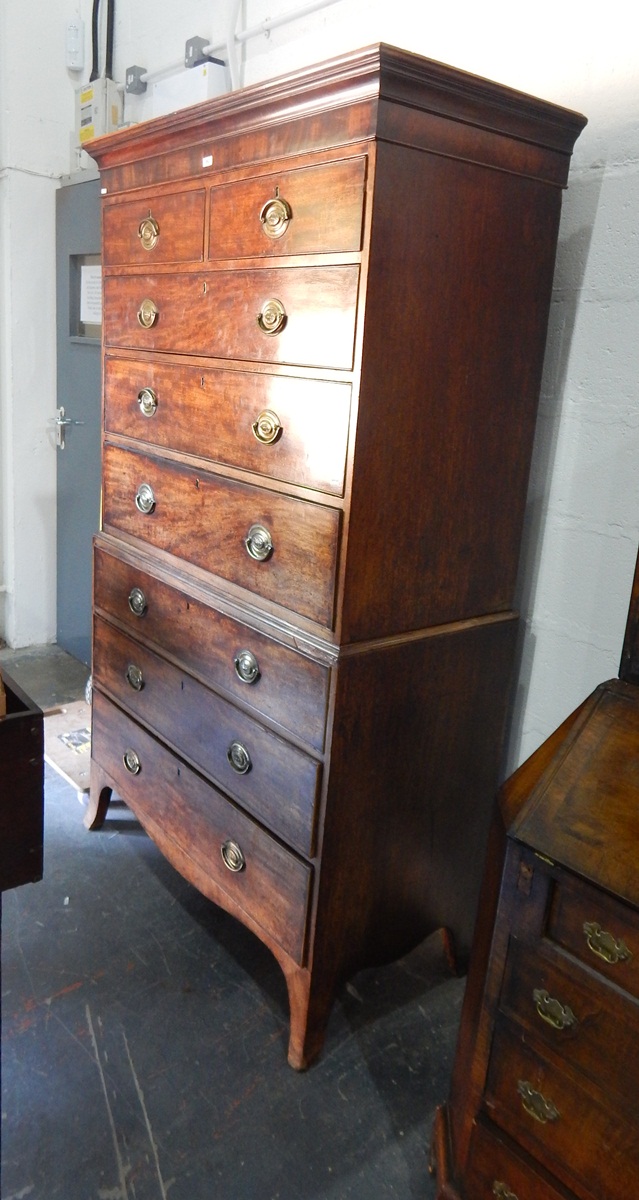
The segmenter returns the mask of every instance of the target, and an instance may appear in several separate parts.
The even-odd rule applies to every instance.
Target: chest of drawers
[[[639,1167],[639,895],[635,862],[639,837],[639,697],[635,627],[625,661],[634,663],[635,679],[624,669],[622,678],[601,685],[532,758],[505,784],[495,825],[476,944],[467,988],[449,1104],[438,1112],[433,1145],[441,1200],[540,1200],[623,1200],[636,1192]]]
[[[461,965],[468,953],[503,734],[517,625],[512,607],[561,202],[572,147],[583,118],[386,46],[375,46],[94,142],[103,183],[104,366],[103,527],[95,542],[94,699],[89,827],[101,826],[113,790],[123,797],[175,866],[269,945],[287,977],[291,1012],[289,1061],[302,1068],[319,1052],[335,989],[355,970],[402,955],[434,929],[444,928]]]

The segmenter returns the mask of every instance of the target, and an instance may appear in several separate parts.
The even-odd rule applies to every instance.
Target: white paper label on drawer
[[[202,168],[211,167],[213,164],[213,155],[205,155],[202,160]]]

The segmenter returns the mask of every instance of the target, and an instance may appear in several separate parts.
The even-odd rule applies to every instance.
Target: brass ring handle
[[[138,510],[144,515],[149,515],[155,510],[155,497],[151,486],[147,483],[143,483],[139,485],[135,498],[135,503]]]
[[[129,748],[125,752],[123,756],[123,763],[125,768],[130,774],[135,775],[139,774],[141,770],[141,763],[139,757],[135,751]]]
[[[146,417],[152,417],[157,410],[158,404],[158,399],[156,394],[152,388],[144,387],[138,394],[137,399],[142,415]]]
[[[586,937],[588,947],[593,953],[609,964],[614,965],[620,962],[625,962],[632,958],[632,953],[622,939],[615,939],[611,933],[602,930],[596,922],[584,922],[583,931]]]
[[[138,236],[144,249],[150,251],[154,249],[158,242],[160,233],[160,229],[157,221],[152,216],[150,211],[149,215],[140,222],[138,229]]]
[[[257,561],[266,561],[271,555],[274,548],[272,539],[268,530],[263,526],[259,524],[255,524],[250,527],[244,543],[247,551],[250,557]]]
[[[265,334],[273,336],[279,333],[284,328],[287,318],[287,314],[281,301],[275,298],[271,298],[264,303],[257,317],[258,326]]]
[[[145,298],[141,303],[137,313],[137,318],[139,323],[143,328],[150,329],[155,324],[159,314],[159,309],[153,300],[149,298]]]
[[[504,1182],[495,1180],[493,1184],[492,1193],[496,1200],[519,1200],[515,1193],[510,1190]]]
[[[517,1086],[517,1090],[521,1098],[523,1109],[534,1119],[543,1124],[556,1121],[560,1116],[559,1112],[553,1102],[545,1097],[540,1092],[535,1090],[529,1082],[520,1079]]]
[[[136,665],[131,663],[127,667],[125,674],[126,681],[133,690],[140,692],[144,687],[144,680],[142,670]]]
[[[131,612],[137,617],[141,617],[147,612],[147,602],[144,592],[138,587],[134,587],[129,594],[128,599],[128,605]]]
[[[256,439],[261,443],[265,445],[273,444],[278,438],[282,430],[282,426],[278,416],[273,410],[263,410],[252,424],[251,428]]]
[[[238,843],[228,838],[221,846],[221,856],[226,867],[232,872],[237,873],[243,870],[246,864],[244,855]]]
[[[232,769],[238,774],[245,775],[251,770],[252,764],[249,753],[245,746],[239,741],[233,741],[229,747],[227,753],[227,758]]]
[[[267,201],[262,207],[259,216],[264,234],[271,239],[278,239],[285,233],[292,217],[292,210],[290,205],[284,198],[278,196]]]
[[[578,1023],[574,1013],[568,1005],[563,1005],[559,1000],[552,998],[545,989],[533,989],[533,999],[537,1013],[540,1018],[557,1030],[562,1030],[573,1027]]]
[[[256,683],[260,676],[259,664],[254,654],[249,650],[244,649],[238,652],[234,659],[234,665],[237,676],[243,683],[250,684]]]

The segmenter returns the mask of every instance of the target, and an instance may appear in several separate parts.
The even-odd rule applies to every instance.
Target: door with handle
[[[97,177],[63,186],[56,193],[57,310],[57,411],[49,421],[57,460],[57,643],[84,664],[91,665],[92,539],[99,526],[100,496],[101,345],[100,340],[100,185]]]

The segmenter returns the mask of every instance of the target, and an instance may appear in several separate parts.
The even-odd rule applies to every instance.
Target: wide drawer
[[[105,446],[103,458],[103,523],[140,539],[328,627],[332,624],[338,547],[340,515],[338,511],[158,459]],[[247,541],[254,553],[269,555],[259,561],[247,550]],[[148,513],[139,510],[150,506]]]
[[[132,276],[112,275],[104,279],[104,345],[270,363],[299,364],[319,368],[351,369],[353,364],[355,317],[359,267],[332,265],[315,267],[297,267]],[[146,328],[141,319],[152,321]]]
[[[100,619],[94,621],[93,652],[93,681],[137,718],[166,741],[268,827],[308,857],[313,855],[316,807],[321,769],[319,764],[175,666]]]
[[[213,259],[273,255],[357,252],[361,249],[366,159],[358,158],[281,171],[249,180],[244,180],[213,188],[210,194],[210,222],[209,257]]]
[[[202,261],[204,252],[204,230],[205,190],[199,189],[170,194],[152,194],[122,203],[105,203],[103,209],[103,262],[105,266],[124,264],[136,265],[171,262]]]
[[[567,1193],[559,1185],[551,1182],[541,1168],[537,1169],[494,1134],[481,1125],[477,1125],[473,1131],[468,1166],[464,1179],[464,1196],[471,1200],[566,1200]]]
[[[634,996],[639,998],[639,913],[596,888],[565,875],[553,884],[544,936],[560,946]]]
[[[96,691],[93,696],[92,756],[113,782],[120,795],[169,857],[171,844],[211,882],[213,897],[223,904],[225,894],[300,964],[304,961],[306,920],[313,869],[284,847],[123,712]],[[227,859],[242,869],[230,870],[221,854],[224,847]],[[124,766],[125,755],[130,768],[138,768],[136,775]],[[183,859],[179,868],[188,875]]]
[[[202,368],[148,360],[121,359],[107,356],[104,363],[105,430],[244,469],[272,478],[338,495],[343,495],[351,393],[351,384],[265,373]]]
[[[610,1103],[606,1093],[582,1085],[566,1061],[559,1067],[546,1060],[504,1025],[494,1036],[485,1095],[486,1109],[494,1121],[569,1187],[578,1184],[598,1200],[625,1200],[635,1193],[639,1169],[639,1143],[636,1120],[626,1121]]]
[[[320,752],[324,745],[328,698],[329,670],[320,664],[227,616],[176,587],[97,548],[94,561],[94,589],[96,606],[128,627],[132,634],[150,642],[164,654],[177,660],[190,672],[237,698],[241,703],[295,733],[298,738]]]
[[[528,1036],[546,1043],[551,1050],[564,1056],[573,1069],[578,1069],[629,1105],[636,1105],[639,1070],[639,1004],[613,987],[584,970],[552,948],[541,946],[537,952],[531,947],[511,940],[508,953],[500,1002],[501,1011],[522,1026]]]

